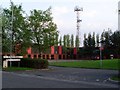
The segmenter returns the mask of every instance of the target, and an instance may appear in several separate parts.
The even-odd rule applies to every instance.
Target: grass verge
[[[6,71],[21,71],[28,70],[32,70],[34,68],[30,68],[20,67],[7,67],[9,68],[4,68],[1,70]]]
[[[56,66],[69,67],[84,68],[88,68],[103,69],[109,69],[116,70],[120,70],[120,65],[119,67],[120,59],[113,59],[111,60],[101,60],[103,61],[99,60],[87,60],[73,61],[69,61],[69,60],[65,62],[49,62],[49,65],[52,66]]]
[[[110,78],[111,80],[118,81],[120,82],[120,76],[114,76]]]

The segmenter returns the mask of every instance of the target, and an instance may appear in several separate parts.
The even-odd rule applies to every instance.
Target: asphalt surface
[[[56,67],[52,67],[52,66],[48,68],[50,69],[40,70],[35,70],[25,71],[7,72],[3,72],[3,74],[2,78],[3,84],[2,83],[3,88],[119,88],[119,84],[118,83],[109,81],[109,78],[114,75],[118,75],[119,72],[116,70],[108,70],[92,69],[88,69],[74,68]]]

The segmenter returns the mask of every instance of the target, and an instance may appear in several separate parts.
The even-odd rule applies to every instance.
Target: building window
[[[59,59],[61,59],[61,55],[59,55]]]
[[[54,59],[54,55],[51,55],[51,59]]]
[[[29,53],[28,58],[31,58],[31,55]]]
[[[38,58],[41,58],[41,54],[40,55],[39,53]]]
[[[45,59],[45,55],[43,55],[43,59]]]
[[[49,55],[47,55],[47,59],[49,59]]]
[[[37,58],[37,55],[34,55],[34,58]]]

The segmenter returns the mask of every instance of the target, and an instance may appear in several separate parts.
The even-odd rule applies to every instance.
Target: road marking
[[[97,79],[95,80],[98,82],[101,80]]]
[[[108,80],[107,79],[102,82],[104,83]]]

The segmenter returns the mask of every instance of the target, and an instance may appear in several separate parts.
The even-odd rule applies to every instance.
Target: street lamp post
[[[100,44],[100,49],[99,47],[100,51],[100,68],[102,68],[102,56],[103,58],[102,52],[104,48],[103,47],[103,42],[105,41],[101,41],[99,42]]]
[[[10,0],[11,5],[12,9],[11,22],[11,47],[10,51],[11,55],[10,56],[12,57],[12,53],[13,49],[12,51],[13,48],[13,44],[12,46],[13,42],[12,44],[13,37],[12,33],[13,35],[13,2]],[[12,62],[10,60],[10,68],[12,66]],[[12,59],[13,58],[11,58],[11,59]]]
[[[102,43],[100,41],[100,68],[102,68]]]

